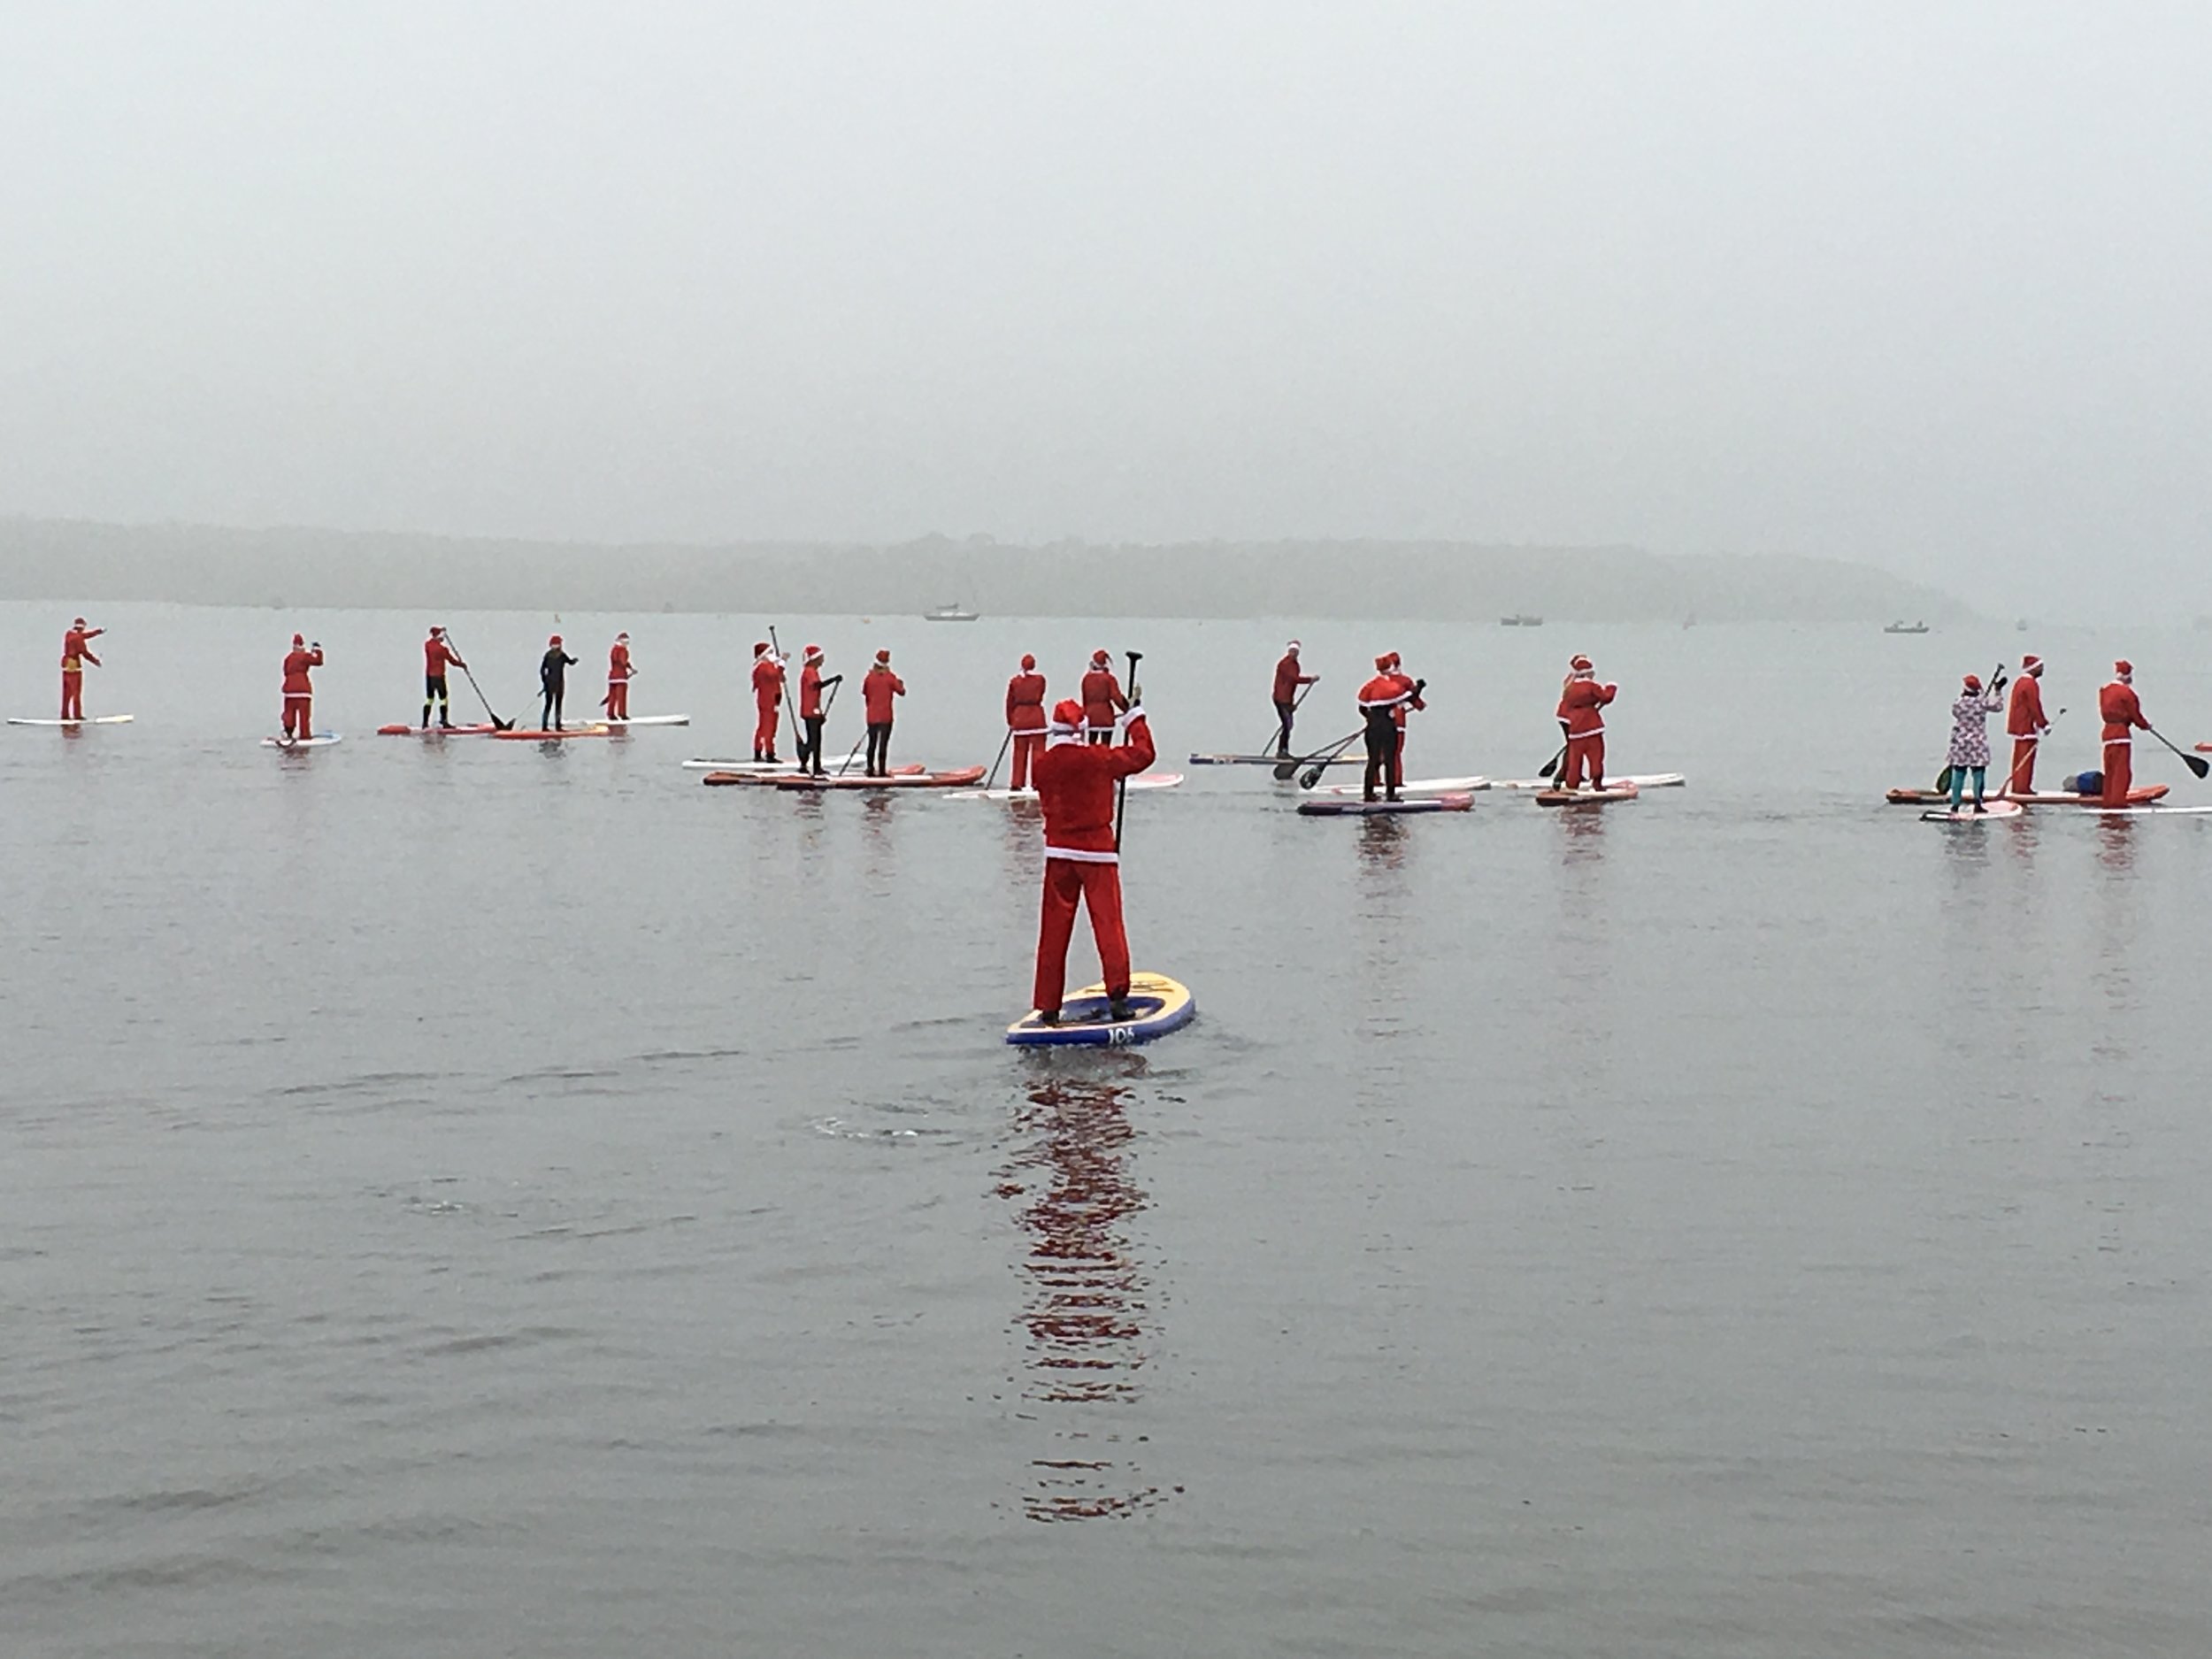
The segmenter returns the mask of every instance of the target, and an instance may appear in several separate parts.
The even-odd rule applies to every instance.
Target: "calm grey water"
[[[1299,624],[1336,735],[1368,656],[1394,646],[1433,681],[1412,771],[1525,775],[1551,752],[1558,672],[1578,647],[1625,687],[1611,726],[1616,770],[1685,770],[1692,787],[1569,819],[1494,794],[1467,817],[1368,824],[1300,820],[1265,773],[1211,772],[1130,803],[1127,879],[1137,957],[1194,985],[1200,1023],[1141,1054],[1024,1058],[997,1041],[1028,980],[1036,826],[1002,805],[703,790],[679,759],[743,746],[748,620],[564,617],[588,682],[616,625],[637,636],[636,712],[687,709],[694,728],[567,747],[368,736],[414,710],[421,624],[448,621],[503,712],[521,704],[550,617],[326,615],[320,718],[349,740],[311,756],[265,752],[289,615],[117,606],[89,701],[140,721],[85,735],[0,732],[4,1105],[0,1107],[0,1644],[9,1655],[1646,1655],[2205,1653],[2212,1155],[2201,1038],[2212,818],[2052,817],[1954,832],[1878,802],[1939,763],[1956,674],[2032,644],[2051,658],[2060,764],[2089,764],[2086,704],[2116,649],[2132,655],[2150,714],[2185,741],[2212,732],[2202,638],[1718,629],[1368,630]],[[887,642],[912,687],[894,757],[989,761],[1004,677],[1025,646],[1064,685],[1091,645],[1139,648],[1167,751],[1256,741],[1282,626],[860,622],[793,623],[849,668]],[[0,607],[0,677],[11,712],[47,714],[63,614]],[[2177,762],[2141,750],[2137,772],[2195,800]]]

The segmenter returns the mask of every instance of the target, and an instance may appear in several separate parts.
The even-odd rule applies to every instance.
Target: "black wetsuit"
[[[541,676],[543,698],[541,729],[561,730],[565,694],[565,667],[576,665],[578,659],[566,655],[560,647],[549,649],[541,661]]]
[[[1364,774],[1363,796],[1367,801],[1376,800],[1379,785],[1386,789],[1388,798],[1395,801],[1398,780],[1395,771],[1400,731],[1390,706],[1365,710],[1364,738],[1367,760]]]

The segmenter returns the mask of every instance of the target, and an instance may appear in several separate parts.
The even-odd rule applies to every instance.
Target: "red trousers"
[[[65,720],[83,718],[81,697],[83,676],[81,671],[65,670],[62,673],[61,704],[60,718]]]
[[[627,718],[627,680],[610,680],[605,706],[610,718],[619,719]]]
[[[1118,864],[1086,863],[1048,856],[1043,877],[1041,925],[1032,1008],[1056,1010],[1061,1005],[1065,987],[1065,964],[1079,898],[1087,909],[1102,968],[1102,979],[1110,996],[1126,997],[1130,987],[1131,963],[1122,910],[1122,899]]]
[[[283,714],[283,730],[286,735],[296,740],[308,738],[312,734],[311,718],[311,694],[287,693],[284,697]]]
[[[774,703],[758,705],[757,724],[753,744],[756,758],[774,754],[779,722],[779,707]]]
[[[1584,736],[1571,738],[1567,743],[1564,766],[1560,778],[1561,787],[1569,789],[1578,788],[1583,779],[1586,766],[1594,789],[1601,787],[1604,774],[1605,741],[1602,732]]]
[[[2012,764],[2004,792],[2024,795],[2033,793],[2035,767],[2039,742],[2035,737],[2016,737],[2014,743]]]
[[[2102,749],[2103,782],[2102,803],[2109,806],[2124,805],[2131,787],[2131,742],[2128,738],[2105,741]]]
[[[1013,733],[1011,745],[1012,769],[1010,787],[1018,790],[1026,787],[1030,769],[1035,759],[1043,754],[1048,734],[1041,730]]]

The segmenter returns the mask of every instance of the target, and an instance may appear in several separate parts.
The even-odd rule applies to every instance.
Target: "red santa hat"
[[[433,638],[442,637],[446,631],[442,625],[433,625],[429,630],[429,635]]]
[[[1053,733],[1064,735],[1072,735],[1082,728],[1085,718],[1082,704],[1073,700],[1064,699],[1056,704],[1052,711],[1050,729]]]
[[[1388,672],[1394,659],[1392,654],[1386,652],[1375,657],[1374,664],[1378,672]]]
[[[888,665],[891,654],[888,649],[880,649],[875,654],[875,660],[878,664]]]
[[[630,637],[626,631],[619,631],[616,637],[618,641],[627,641]]]
[[[305,643],[304,637],[302,634],[296,633],[292,639],[292,646],[296,649],[303,647]]]
[[[1388,653],[1388,666],[1394,669],[1400,667],[1402,660],[1400,653],[1394,650]]]
[[[555,634],[550,636],[549,641],[549,647],[560,647],[564,642],[561,635]]]
[[[2042,669],[2043,662],[2039,656],[2031,653],[2023,656],[2021,665],[2023,672],[2032,674],[2039,674]]]
[[[803,649],[803,661],[813,662],[821,660],[824,654],[821,647],[817,644],[809,643]]]
[[[1977,693],[1982,689],[1982,681],[1978,674],[1970,672],[1963,676],[1963,687],[1967,691]]]
[[[1024,653],[1020,660],[1020,668],[1023,672],[1031,672],[1034,671],[1036,666],[1036,660],[1033,654]]]
[[[2115,673],[2122,681],[2131,680],[2132,669],[2131,662],[2125,659],[2121,659],[2115,662]]]
[[[1286,642],[1286,652],[1294,655],[1299,653],[1301,649],[1301,642],[1297,640],[1294,639]]]
[[[755,655],[757,659],[770,652],[771,647],[768,641],[757,641],[754,647]]]
[[[1571,659],[1571,670],[1578,672],[1592,671],[1594,666],[1591,659],[1586,655],[1578,654]]]
[[[1110,660],[1109,653],[1103,649],[1094,651],[1091,660],[1093,668],[1101,669],[1107,667]]]
[[[86,627],[86,618],[81,616],[73,619],[73,626],[79,628]]]

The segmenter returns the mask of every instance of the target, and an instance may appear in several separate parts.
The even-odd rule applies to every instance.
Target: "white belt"
[[[2039,742],[2039,734],[2034,733],[2012,733],[2015,741],[2031,744],[2036,744]]]
[[[1605,730],[1603,725],[1583,732],[1571,732],[1566,734],[1570,741],[1602,735]]]
[[[2116,738],[2107,737],[2100,740],[2105,747],[2118,746],[2131,746],[2131,735]]]
[[[1059,859],[1064,861],[1098,864],[1116,864],[1118,861],[1118,852],[1110,850],[1102,851],[1058,848],[1048,844],[1044,849],[1047,861]]]
[[[1034,736],[1042,737],[1047,735],[1047,727],[1020,727],[1010,726],[1008,729],[1014,736]]]
[[[314,695],[311,689],[306,691],[286,691],[283,695],[287,700],[297,698],[310,698]]]

